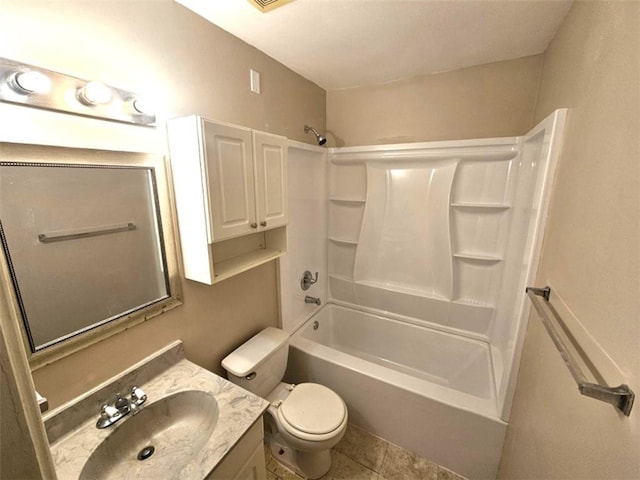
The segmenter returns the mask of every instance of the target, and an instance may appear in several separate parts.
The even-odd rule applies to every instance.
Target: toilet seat
[[[346,422],[346,406],[340,397],[334,392],[325,386],[313,383],[304,383],[296,386],[277,409],[277,416],[281,425],[289,434],[302,439],[312,441],[323,441],[334,435]]]

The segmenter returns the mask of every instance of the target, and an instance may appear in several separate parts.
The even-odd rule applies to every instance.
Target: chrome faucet
[[[116,395],[116,399],[113,406],[106,404],[102,405],[100,412],[100,417],[97,422],[96,427],[102,429],[112,425],[129,414],[136,415],[139,411],[142,404],[146,401],[147,397],[143,390],[136,386],[132,386],[131,391],[130,400],[118,393]]]
[[[321,305],[321,301],[319,297],[305,296],[305,303],[310,304],[312,304]]]

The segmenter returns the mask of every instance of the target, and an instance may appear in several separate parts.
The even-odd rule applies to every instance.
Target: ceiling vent
[[[251,4],[259,10],[264,13],[268,12],[276,8],[286,4],[294,0],[248,0],[250,4]]]

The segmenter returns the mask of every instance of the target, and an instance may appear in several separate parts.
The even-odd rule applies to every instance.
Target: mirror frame
[[[14,320],[19,323],[25,349],[28,355],[30,367],[33,371],[101,341],[136,325],[151,319],[182,304],[182,290],[178,267],[174,216],[170,194],[169,168],[167,159],[158,153],[144,153],[34,145],[0,142],[3,160],[10,155],[10,161],[25,163],[49,163],[153,167],[155,173],[160,217],[162,226],[170,294],[168,298],[111,321],[36,352],[32,351],[10,274],[7,259],[3,248],[0,257],[0,267],[3,284],[8,291],[13,310],[16,314]]]

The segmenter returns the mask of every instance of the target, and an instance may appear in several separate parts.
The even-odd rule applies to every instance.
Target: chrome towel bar
[[[70,240],[90,237],[128,231],[136,230],[135,224],[131,222],[127,222],[129,223],[81,229],[52,232],[39,234],[38,237],[39,241],[43,243],[47,243]]]
[[[625,384],[614,387],[589,382],[573,353],[569,345],[570,339],[564,339],[560,331],[565,330],[564,323],[549,303],[551,290],[548,286],[543,288],[527,287],[526,291],[543,324],[573,377],[578,385],[579,392],[583,395],[611,404],[621,411],[624,415],[629,416],[631,412],[635,396],[634,392]],[[591,370],[592,363],[587,359],[583,359],[585,365],[595,377],[601,377],[598,373]],[[584,351],[577,347],[575,351]]]

